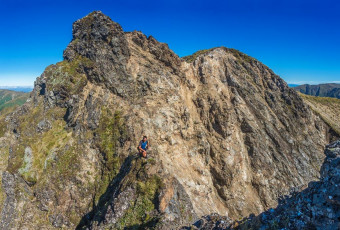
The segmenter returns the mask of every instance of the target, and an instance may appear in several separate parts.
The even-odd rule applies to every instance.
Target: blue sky
[[[256,58],[271,68],[289,83],[309,83],[340,82],[340,4],[335,1],[325,0],[321,1],[277,0],[266,1],[262,0],[188,1],[182,0],[164,1],[160,0],[156,1],[120,1],[98,0],[90,1],[24,0],[0,0],[1,5],[0,24],[1,31],[0,42],[0,85],[32,85],[36,77],[40,75],[47,66],[62,60],[63,51],[71,40],[72,23],[94,10],[101,10],[115,21],[121,24],[125,31],[139,30],[148,35],[152,35],[161,42],[168,43],[171,49],[180,56],[188,55],[198,50],[219,46],[235,48]]]

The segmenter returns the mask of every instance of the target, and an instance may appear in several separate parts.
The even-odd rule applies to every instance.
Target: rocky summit
[[[288,194],[293,188],[298,191],[320,178],[320,169],[324,160],[324,146],[337,135],[327,123],[305,103],[294,89],[290,89],[284,81],[261,62],[236,50],[223,47],[200,51],[188,57],[180,58],[165,44],[138,31],[124,32],[121,26],[98,10],[73,23],[73,39],[65,50],[62,62],[48,66],[35,83],[34,89],[26,103],[13,111],[0,116],[0,165],[1,179],[0,202],[1,208],[0,229],[179,229],[183,226],[190,226],[203,216],[205,220],[224,216],[221,228],[231,227],[234,222],[250,215],[255,216],[278,205],[278,198]],[[147,159],[138,157],[137,145],[144,134],[148,136],[150,151]]]

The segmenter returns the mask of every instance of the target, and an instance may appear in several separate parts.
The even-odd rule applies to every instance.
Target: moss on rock
[[[152,229],[158,223],[159,217],[157,214],[157,206],[158,198],[160,191],[163,186],[163,183],[160,177],[156,175],[153,175],[145,179],[139,178],[137,173],[137,178],[129,178],[131,183],[131,179],[134,180],[133,184],[135,184],[137,196],[135,200],[131,202],[129,207],[122,218],[120,220],[118,224],[118,229],[124,229],[125,227],[133,229],[143,229],[147,227]],[[138,169],[139,173],[145,173],[145,164],[141,163],[140,166],[141,168]]]
[[[71,95],[80,93],[80,92],[87,83],[87,78],[85,73],[85,69],[94,68],[94,62],[87,58],[79,55],[74,60],[70,61],[65,60],[56,64],[57,65],[52,65],[46,68],[45,73],[46,78],[47,76],[47,88],[55,92],[59,92],[60,95],[65,98]]]
[[[248,63],[252,63],[252,62],[256,61],[256,59],[252,57],[247,55],[248,54],[243,53],[238,50],[231,48],[225,48],[234,55],[238,60],[242,62],[243,61]]]
[[[123,144],[127,137],[127,133],[125,125],[125,121],[120,111],[111,112],[107,107],[102,107],[101,113],[100,124],[96,131],[98,137],[97,142],[100,151],[103,155],[103,160],[104,168],[100,179],[98,178],[99,183],[97,187],[97,192],[95,196],[96,204],[103,193],[104,194],[109,184],[118,173],[121,165],[121,158],[118,154],[118,147]]]

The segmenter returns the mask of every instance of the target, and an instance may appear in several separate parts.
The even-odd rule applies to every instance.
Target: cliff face
[[[302,187],[319,177],[319,171],[323,158],[323,147],[328,141],[329,127],[305,105],[299,95],[267,67],[258,61],[233,49],[215,48],[181,59],[164,44],[139,32],[124,32],[119,25],[100,12],[94,12],[75,22],[73,26],[73,39],[64,52],[64,61],[48,67],[35,83],[35,87],[28,102],[14,112],[0,119],[3,130],[0,140],[2,183],[0,202],[2,206],[0,225],[2,229],[19,228],[36,229],[73,228],[94,229],[134,227],[174,229],[192,222],[199,216],[214,212],[234,218],[239,218],[275,206],[278,195],[287,194],[291,187]],[[143,133],[148,136],[151,146],[150,159],[137,159],[136,147]]]

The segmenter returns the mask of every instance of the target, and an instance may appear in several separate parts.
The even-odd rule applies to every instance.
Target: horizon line
[[[4,86],[0,86],[0,88],[34,88],[34,85],[2,85]]]
[[[340,84],[340,81],[329,81],[325,82],[319,81],[321,82],[315,81],[286,81],[287,84],[303,85],[306,84],[312,85],[327,84]],[[0,88],[34,88],[34,84],[32,85],[0,85]]]

